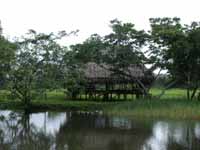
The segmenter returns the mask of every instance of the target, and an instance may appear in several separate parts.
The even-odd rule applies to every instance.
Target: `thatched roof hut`
[[[90,63],[85,64],[83,68],[82,69],[85,79],[86,79],[83,85],[84,85],[84,91],[85,99],[89,99],[94,98],[92,99],[102,98],[106,100],[111,99],[117,95],[118,99],[120,99],[120,95],[122,94],[124,95],[124,99],[126,99],[126,95],[136,95],[136,97],[138,97],[142,95],[146,95],[148,94],[148,90],[147,90],[150,86],[154,78],[152,73],[148,71],[148,70],[144,65],[140,65],[130,64],[128,67],[119,69],[107,64],[99,64],[92,62],[88,62]]]
[[[149,78],[147,79],[149,79],[153,77],[152,74],[147,74],[147,70],[148,71],[144,65],[140,65],[130,64],[129,67],[128,66],[124,72],[122,69],[121,74],[119,71],[115,71],[113,67],[109,65],[103,64],[99,64],[92,62],[86,63],[84,71],[86,79],[90,82],[100,83],[104,83],[107,82],[111,83],[116,82],[114,83],[123,82],[133,82],[135,78],[142,80]]]

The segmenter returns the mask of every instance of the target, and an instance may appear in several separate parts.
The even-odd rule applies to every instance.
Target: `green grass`
[[[159,100],[157,99],[145,100],[139,99],[141,100],[123,101],[125,102],[119,101],[113,102],[91,101],[75,101],[67,99],[63,92],[64,91],[54,91],[48,92],[46,101],[44,97],[37,98],[36,100],[32,101],[31,106],[32,109],[65,110],[79,110],[88,111],[103,110],[106,114],[113,115],[126,116],[144,118],[144,117],[149,118],[159,118],[182,119],[200,119],[200,102],[195,100],[191,101],[185,99],[185,90],[181,89],[172,89],[166,91],[165,95]],[[23,105],[20,101],[14,100],[10,100],[9,92],[5,91],[0,91],[0,108],[7,109],[24,109]],[[159,95],[162,89],[157,89],[153,88],[151,92],[153,96]]]
[[[182,119],[200,119],[200,102],[196,100],[191,101],[186,99],[186,91],[183,89],[176,88],[167,90],[163,96],[159,100],[155,98],[154,97],[158,96],[162,91],[162,89],[154,88],[149,92],[152,94],[153,98],[150,100],[141,100],[134,100],[129,102],[125,102],[117,104],[111,108],[105,110],[107,114],[113,115],[130,116],[134,117],[159,118]]]
[[[113,103],[107,102],[103,102],[105,103],[94,101],[83,101],[85,100],[80,101],[67,99],[65,94],[61,90],[55,91],[57,90],[53,91],[49,91],[47,94],[47,97],[41,96],[36,99],[31,101],[31,110],[59,110],[57,111],[64,110],[72,110],[89,111],[104,110],[102,109],[108,106]],[[0,109],[24,109],[25,107],[23,103],[22,103],[20,102],[22,101],[9,99],[10,95],[11,94],[7,91],[0,91]]]
[[[144,118],[159,118],[178,119],[200,119],[200,102],[196,101],[192,101],[176,99],[171,99],[173,100],[168,99],[164,99],[162,100],[137,100],[130,102],[119,103],[115,105],[111,108],[105,109],[105,112],[110,115],[126,116]]]
[[[55,103],[59,101],[59,102],[64,101],[68,101],[66,97],[66,96],[62,90],[56,90],[52,91],[49,91],[47,94],[46,100],[47,99],[46,101],[44,96],[42,96],[38,97],[35,101],[42,101],[55,102]],[[186,97],[185,90],[181,89],[171,89],[166,91],[165,95],[163,95],[162,99],[178,99],[178,98],[182,99]],[[5,90],[0,90],[0,101],[11,101],[12,99],[11,95],[10,97],[10,92],[9,92]],[[160,94],[162,90],[157,88],[153,88],[150,92],[153,96],[156,96]],[[128,100],[132,100],[132,96],[129,95],[127,96]],[[84,95],[82,95],[82,98],[84,98]],[[123,98],[122,96],[121,98]]]
[[[174,88],[172,89],[166,90],[165,94],[160,98],[162,99],[186,99],[186,91],[187,90],[178,88]],[[162,91],[162,89],[154,88],[150,90],[150,93],[154,96],[155,96],[159,95]]]

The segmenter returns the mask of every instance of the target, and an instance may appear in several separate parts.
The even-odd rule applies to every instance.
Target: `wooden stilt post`
[[[109,100],[109,88],[107,82],[105,86],[107,87],[105,87],[104,100]]]
[[[117,97],[118,95],[118,100],[120,100],[120,94],[118,92]]]
[[[127,94],[124,94],[124,99],[127,100]]]
[[[137,92],[136,94],[136,99],[139,99],[140,97],[140,96]]]

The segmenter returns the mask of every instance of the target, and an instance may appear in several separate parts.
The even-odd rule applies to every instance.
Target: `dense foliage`
[[[27,105],[31,102],[29,101],[33,99],[37,96],[45,93],[47,89],[51,89],[60,88],[60,83],[62,79],[63,74],[62,67],[62,59],[64,47],[63,49],[56,41],[57,39],[61,38],[61,35],[56,35],[52,33],[50,34],[39,34],[32,30],[31,29],[27,36],[20,39],[21,41],[16,42],[17,46],[16,57],[15,63],[13,64],[11,73],[10,74],[10,86],[11,92],[14,96],[22,101]]]
[[[8,77],[9,72],[11,71],[11,67],[15,59],[15,54],[16,46],[15,44],[10,42],[2,36],[0,36],[0,88],[5,87],[6,82]]]
[[[0,39],[0,86],[3,87],[8,80],[7,88],[10,89],[12,95],[26,104],[29,105],[31,100],[38,96],[45,95],[47,90],[58,89],[63,89],[68,96],[75,97],[84,90],[84,78],[83,74],[84,64],[88,62],[94,62],[99,64],[104,63],[114,66],[110,69],[116,73],[125,75],[131,78],[130,74],[127,74],[129,64],[142,65],[150,65],[151,69],[146,69],[145,73],[160,69],[167,70],[171,80],[184,86],[187,90],[188,99],[192,99],[198,96],[198,91],[200,84],[200,23],[194,22],[189,25],[182,25],[180,18],[151,18],[150,20],[151,30],[147,32],[143,30],[137,30],[133,23],[124,23],[116,19],[111,21],[110,25],[112,32],[104,36],[94,34],[82,43],[71,45],[69,49],[60,45],[58,40],[67,35],[66,33],[62,31],[57,34],[51,33],[50,34],[38,33],[31,29],[28,34],[20,38],[16,42],[11,42],[3,37],[1,34]],[[147,94],[149,89],[144,89]],[[140,83],[142,88],[142,83]]]
[[[188,99],[193,99],[199,86],[200,74],[200,36],[200,24],[196,22],[191,23],[191,25],[182,25],[179,18],[157,18],[155,19],[150,19],[152,29],[151,32],[151,41],[152,39],[151,48],[151,55],[155,60],[160,67],[167,69],[172,78],[187,88],[187,93]]]

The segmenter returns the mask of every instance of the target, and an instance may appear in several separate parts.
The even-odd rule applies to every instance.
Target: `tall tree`
[[[75,59],[80,62],[85,63],[90,62],[94,62],[99,63],[101,61],[102,57],[101,57],[103,52],[101,52],[105,50],[105,45],[103,39],[100,35],[96,34],[93,34],[81,44],[72,45],[71,48],[71,50],[75,53],[74,58]]]
[[[77,48],[75,51],[74,49],[76,47],[76,48],[80,46],[79,44],[74,47],[74,48],[72,48],[73,50],[68,51],[67,50],[63,56],[62,61],[63,59],[63,65],[62,69],[63,73],[63,86],[65,90],[66,95],[70,98],[75,99],[76,99],[79,94],[80,94],[83,89],[84,82],[85,82],[83,73],[84,63],[82,63],[86,61],[85,56],[80,55],[79,50],[80,50],[79,48],[77,52]]]
[[[117,20],[112,20],[110,25],[112,29],[113,30],[111,34],[105,36],[104,40],[107,46],[105,54],[105,62],[106,62],[120,68],[124,68],[128,66],[131,63],[135,64],[139,64],[144,63],[145,59],[144,53],[142,51],[142,47],[145,43],[146,42],[147,34],[142,30],[136,30],[133,23],[122,23],[121,21]]]
[[[199,62],[200,57],[199,52],[200,52],[199,41],[199,23],[195,22],[190,25],[182,25],[179,18],[151,18],[150,21],[152,30],[151,31],[151,38],[152,40],[150,46],[151,54],[151,58],[162,68],[167,69],[170,74],[172,79],[184,85],[187,89],[187,95],[188,99],[193,99],[197,90],[199,86],[199,72],[196,70],[199,70]]]
[[[48,34],[38,33],[31,29],[27,36],[28,37],[23,37],[22,41],[17,42],[18,47],[17,51],[16,60],[15,64],[12,67],[12,73],[10,74],[11,86],[11,91],[13,95],[24,103],[28,107],[32,99],[33,99],[39,94],[43,93],[47,89],[54,88],[55,82],[59,79],[60,75],[62,69],[60,68],[62,60],[63,48],[56,41],[61,38],[64,34],[58,34],[56,35],[52,33]]]
[[[131,79],[131,80],[135,80],[135,82],[141,90],[146,95],[148,95],[149,87],[144,87],[146,86],[142,83],[140,79],[136,77],[131,75],[131,73],[129,69],[130,64],[135,64],[133,65],[137,66],[143,70],[146,75],[150,73],[152,76],[152,72],[147,69],[148,68],[144,69],[145,68],[145,64],[148,63],[148,60],[144,53],[143,47],[145,46],[148,39],[148,34],[143,30],[137,30],[132,23],[123,23],[120,21],[115,19],[111,21],[111,23],[112,33],[109,34],[104,37],[105,47],[106,45],[106,50],[103,54],[103,62],[104,62],[112,66],[111,69],[114,73],[115,74],[125,76]]]
[[[0,87],[3,86],[8,76],[11,69],[11,66],[14,61],[15,57],[15,55],[16,45],[13,43],[4,38],[4,37],[0,35]]]
[[[91,62],[99,63],[103,67],[105,66],[101,64],[106,64],[113,67],[108,68],[116,75],[124,77],[125,76],[131,79],[136,81],[136,82],[144,93],[148,95],[148,88],[144,86],[144,84],[137,78],[132,76],[129,69],[130,68],[130,64],[134,64],[139,67],[143,70],[145,67],[145,63],[148,63],[148,59],[145,56],[143,49],[143,47],[146,43],[149,35],[142,30],[137,30],[132,23],[123,23],[116,19],[110,22],[110,26],[113,32],[103,37],[99,37],[101,36],[94,34],[84,42],[82,44],[78,44],[72,47],[72,51],[74,51],[76,59],[82,63]],[[149,73],[146,68],[145,73]]]

